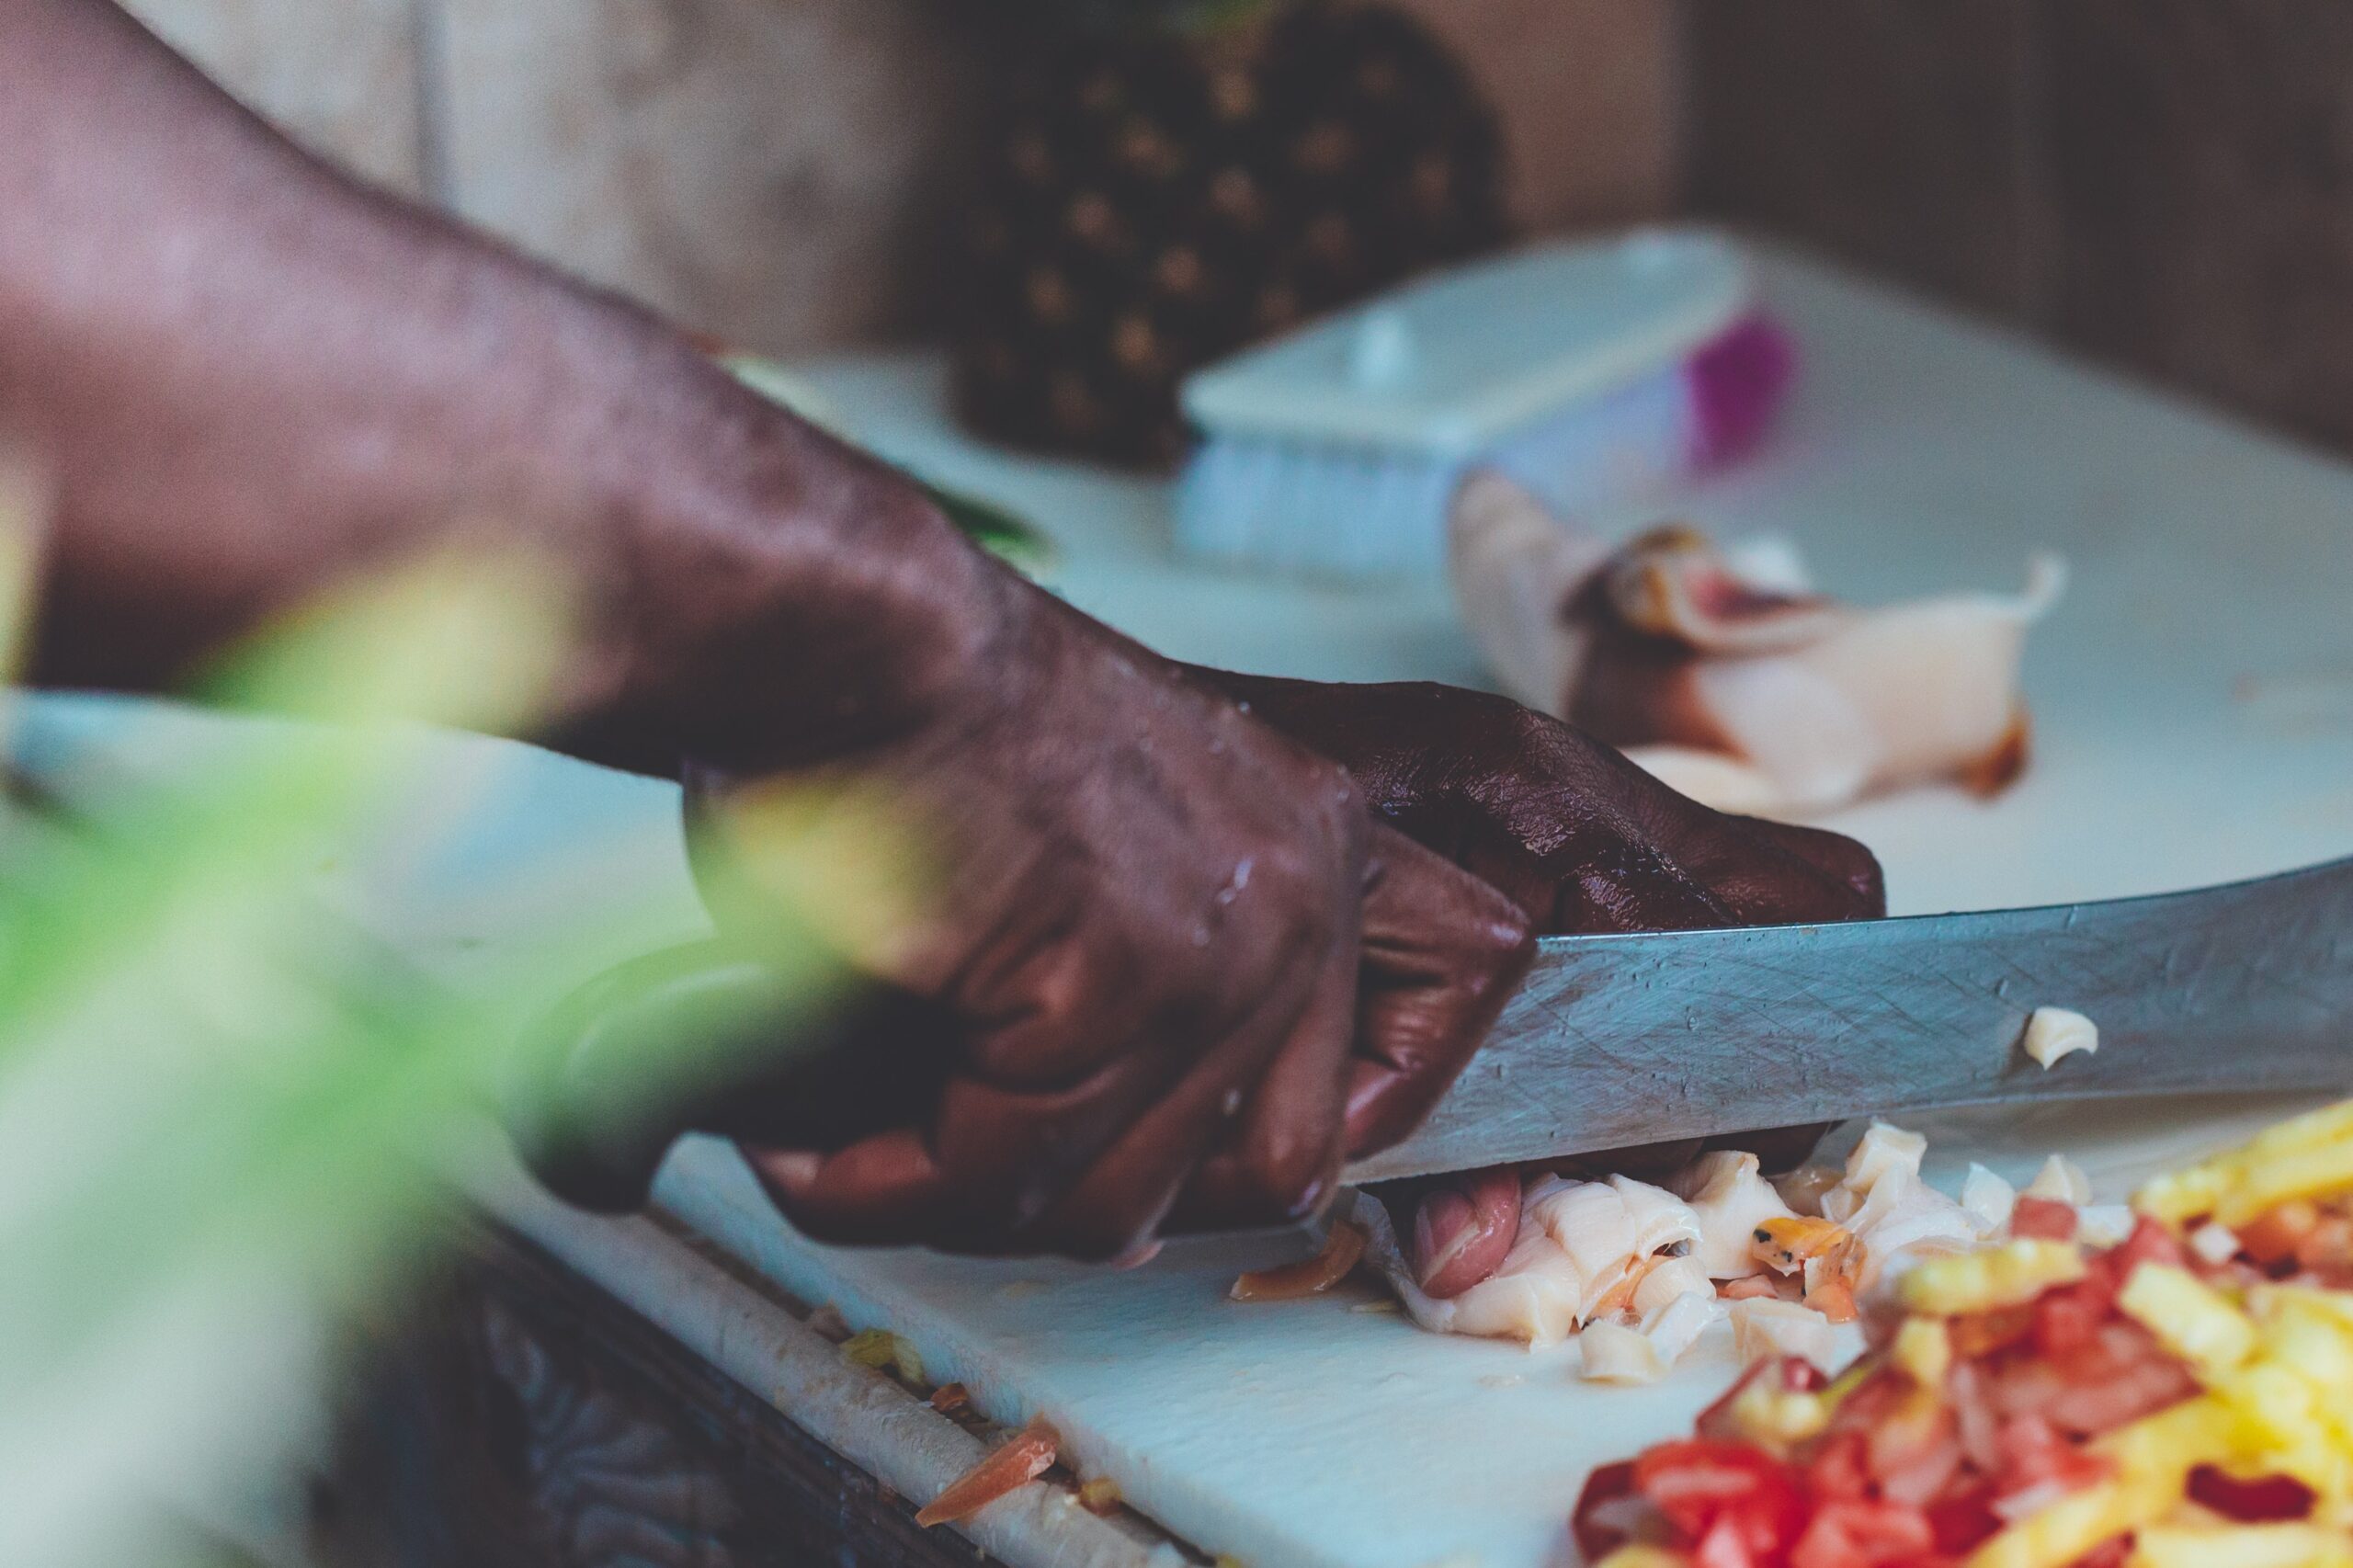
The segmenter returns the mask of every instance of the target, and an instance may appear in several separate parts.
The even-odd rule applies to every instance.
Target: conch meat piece
[[[1590,1183],[1546,1175],[1526,1185],[1518,1237],[1494,1274],[1449,1299],[1433,1298],[1422,1288],[1380,1200],[1359,1193],[1349,1216],[1368,1233],[1367,1258],[1386,1277],[1415,1322],[1436,1332],[1518,1339],[1538,1348],[1558,1343],[1597,1318],[1641,1310],[1639,1302],[1665,1305],[1659,1290],[1645,1292],[1651,1272],[1688,1253],[1700,1236],[1696,1216],[1670,1193],[1622,1176]]]
[[[1585,727],[1687,794],[1724,810],[1791,816],[1819,812],[1880,791],[1944,779],[1988,795],[2009,784],[2026,763],[2029,724],[2017,685],[2025,633],[2060,597],[2065,573],[2056,556],[2036,557],[2022,594],[1959,593],[1865,610],[1813,592],[1794,551],[1775,544],[1728,551],[1689,528],[1660,528],[1617,549],[1551,512],[1514,481],[1488,472],[1467,481],[1451,508],[1451,568],[1459,608],[1499,681],[1518,699]]]
[[[1757,1155],[1728,1150],[1705,1153],[1670,1184],[1697,1217],[1701,1236],[1693,1255],[1698,1266],[1711,1280],[1731,1280],[1761,1272],[1765,1266],[1753,1252],[1752,1240],[1758,1226],[1768,1221],[1795,1217],[1778,1191],[1763,1176]]]

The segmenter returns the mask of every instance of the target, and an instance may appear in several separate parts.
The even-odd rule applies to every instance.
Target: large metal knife
[[[1350,1167],[1352,1181],[1419,1175],[1677,1139],[1958,1105],[2203,1091],[2328,1090],[2353,1087],[2353,858],[2259,880],[2138,899],[1834,925],[1544,939],[1526,981],[1479,1055],[1425,1125],[1398,1146]],[[2040,1006],[2072,1007],[2098,1023],[2100,1049],[2042,1067],[2020,1049],[2028,1017]]]

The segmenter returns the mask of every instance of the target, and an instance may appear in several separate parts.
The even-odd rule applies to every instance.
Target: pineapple
[[[954,344],[958,410],[975,431],[1007,443],[1139,466],[1166,465],[1185,446],[1176,389],[1189,370],[1428,267],[1490,249],[1505,238],[1500,137],[1493,116],[1448,50],[1409,15],[1370,0],[1216,0],[1122,6],[1108,0],[1062,0],[1039,19],[1038,37],[1006,91],[955,267]]]

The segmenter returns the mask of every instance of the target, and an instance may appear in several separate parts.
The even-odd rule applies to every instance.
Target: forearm
[[[191,661],[337,577],[467,540],[538,549],[575,577],[586,624],[557,722],[750,765],[852,742],[977,658],[1015,589],[898,479],[741,390],[642,312],[585,291],[431,217],[353,187],[278,139],[102,0],[0,0],[0,433],[31,452],[51,502],[47,597],[33,673],[52,683],[153,688],[175,680]]]

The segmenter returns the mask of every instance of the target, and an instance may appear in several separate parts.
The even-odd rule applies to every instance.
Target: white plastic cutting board
[[[1828,587],[1861,597],[2015,582],[2030,550],[2056,546],[2075,566],[2073,596],[2030,643],[2027,676],[2041,751],[2021,787],[1993,805],[1932,793],[1866,807],[1838,820],[1881,852],[1898,910],[1923,911],[2133,893],[2265,872],[2353,850],[2353,471],[2063,363],[2040,351],[1799,262],[1768,257],[1760,280],[1810,356],[1795,415],[1768,458],[1688,498],[1688,515],[1730,532],[1771,528],[1801,540]],[[1137,1274],[820,1250],[799,1241],[757,1200],[723,1149],[687,1149],[665,1175],[663,1201],[795,1294],[912,1336],[937,1376],[961,1378],[1003,1419],[1043,1411],[1069,1435],[1075,1455],[1180,1536],[1256,1568],[1545,1568],[1564,1553],[1563,1517],[1586,1469],[1682,1426],[1721,1382],[1723,1363],[1696,1365],[1654,1391],[1600,1391],[1574,1380],[1574,1349],[1548,1355],[1420,1335],[1396,1317],[1350,1312],[1364,1295],[1245,1309],[1222,1301],[1224,1286],[1266,1244],[1180,1248]],[[1059,585],[1076,603],[1173,654],[1250,670],[1330,678],[1482,678],[1438,583],[1366,593],[1222,575],[1170,562],[1161,487],[1004,458],[947,434],[928,364],[876,360],[818,368],[816,378],[859,435],[938,478],[1019,505],[1068,551]],[[675,791],[486,742],[457,745],[443,796],[419,804],[419,829],[384,852],[406,870],[406,894],[351,912],[446,979],[463,983],[494,945],[594,912],[619,951],[693,932],[700,922],[678,851]],[[1938,1127],[1940,1162],[1988,1156],[2021,1176],[2053,1146],[2085,1154],[2111,1188],[2267,1114],[2211,1107],[2013,1112]],[[110,703],[39,704],[23,739],[66,770],[128,744],[149,760],[192,721]]]
[[[2056,547],[2075,567],[2072,597],[2030,642],[2026,680],[2040,745],[2023,784],[1992,805],[1941,790],[1867,806],[1836,820],[1881,852],[1899,912],[2120,896],[2255,875],[2353,851],[2353,471],[1848,278],[1775,256],[1761,267],[1765,296],[1795,329],[1808,365],[1792,416],[1769,456],[1687,497],[1686,514],[1724,533],[1777,530],[1800,541],[1826,587],[1861,599],[2018,582],[2033,551]],[[1565,1516],[1586,1471],[1685,1426],[1729,1369],[1721,1346],[1654,1390],[1603,1390],[1575,1380],[1574,1348],[1544,1355],[1423,1335],[1397,1317],[1354,1312],[1367,1293],[1292,1306],[1237,1307],[1222,1294],[1251,1249],[1233,1243],[1178,1249],[1135,1275],[895,1254],[834,1254],[799,1243],[764,1209],[726,1151],[707,1145],[684,1156],[665,1179],[664,1201],[796,1293],[911,1336],[937,1376],[964,1379],[1003,1419],[1043,1411],[1063,1429],[1084,1467],[1110,1473],[1141,1507],[1181,1536],[1258,1568],[1537,1568],[1566,1559]],[[1252,670],[1331,678],[1482,679],[1439,583],[1365,593],[1216,574],[1168,562],[1158,487],[1014,461],[945,436],[920,366],[839,366],[825,385],[867,438],[928,472],[1025,505],[1071,551],[1058,585],[1076,603],[1175,655]],[[2139,1176],[2244,1131],[2280,1108],[2208,1105],[1972,1114],[1930,1126],[1947,1174],[1981,1156],[2023,1181],[2050,1149],[2069,1148],[2120,1198]]]

